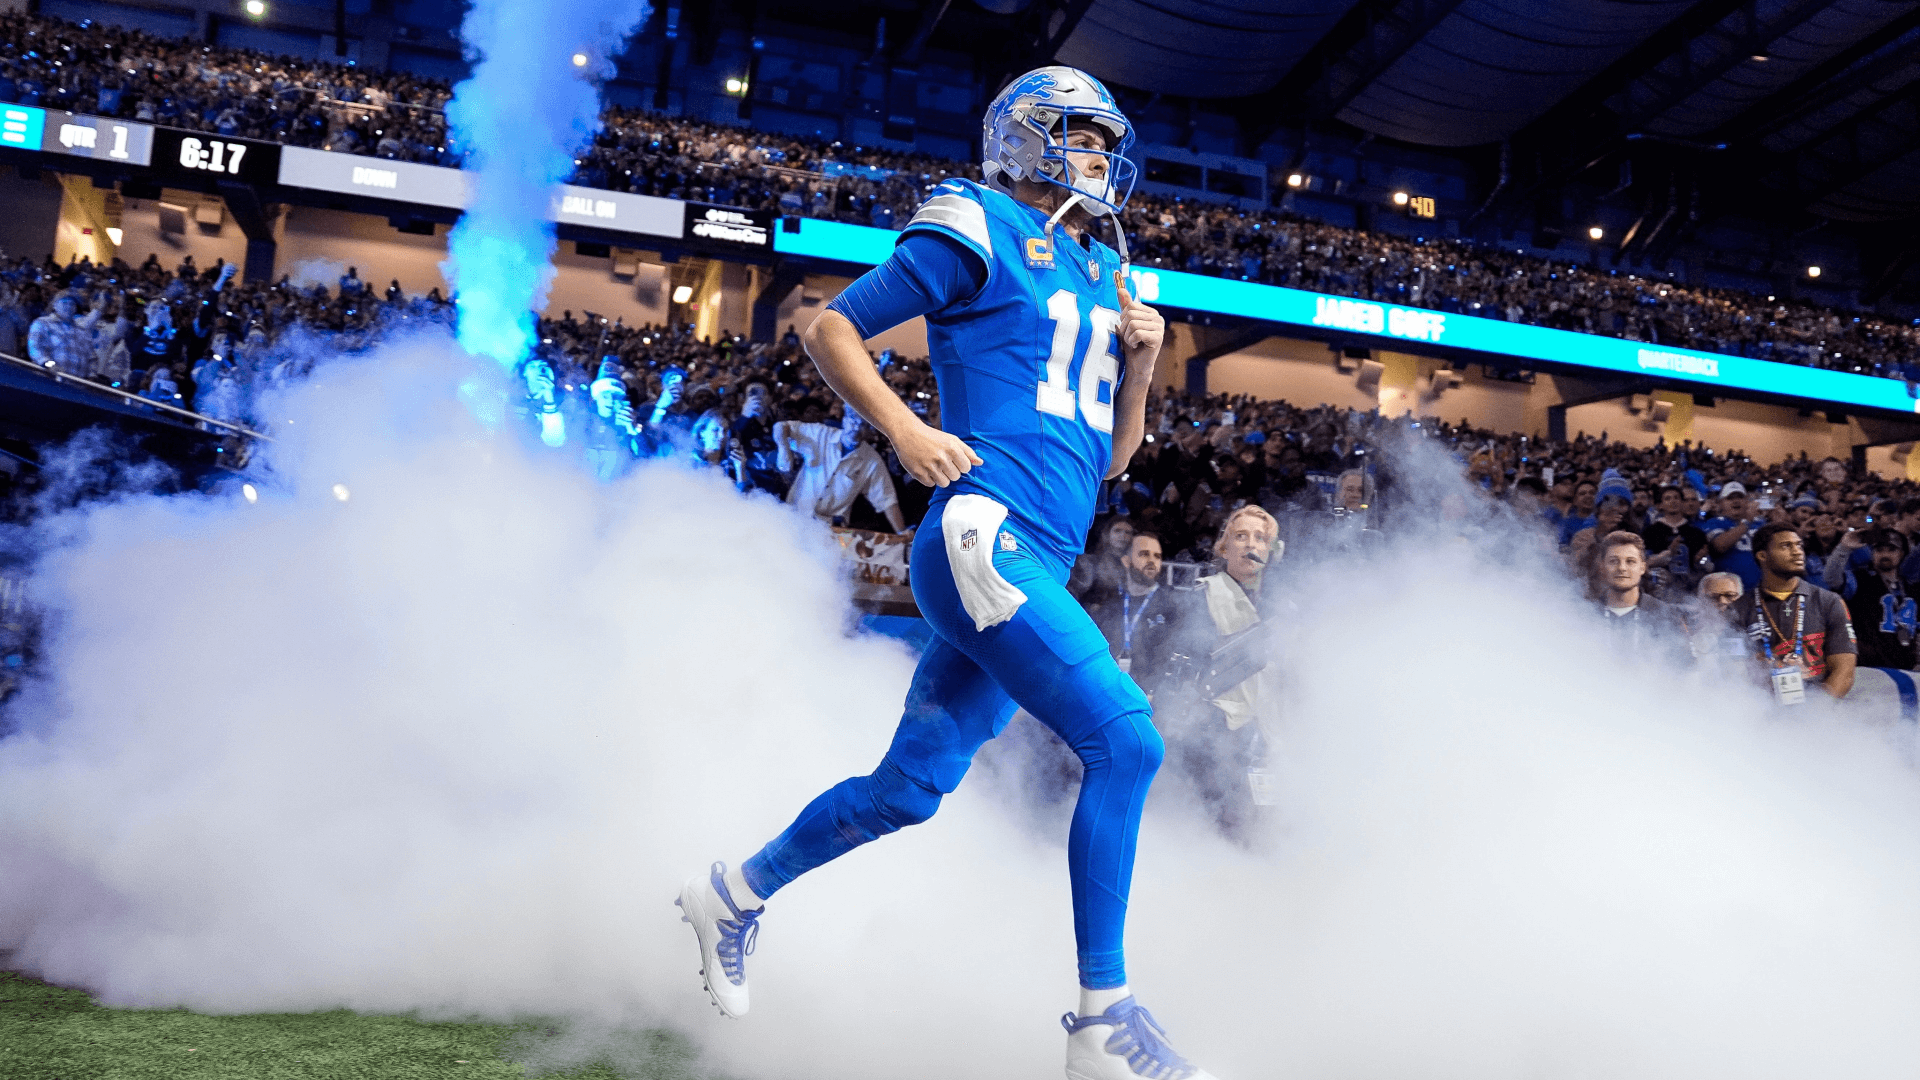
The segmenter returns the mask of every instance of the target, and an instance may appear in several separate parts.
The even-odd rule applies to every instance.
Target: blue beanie
[[[1610,498],[1616,498],[1631,503],[1633,496],[1631,485],[1614,469],[1606,469],[1596,490],[1596,504]]]

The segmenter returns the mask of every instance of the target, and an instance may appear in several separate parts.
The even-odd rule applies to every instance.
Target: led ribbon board
[[[145,166],[150,164],[155,127],[149,124],[8,104],[0,104],[0,146],[10,147]]]
[[[1133,267],[1130,291],[1141,301],[1182,309],[1376,337],[1384,344],[1437,345],[1517,358],[1641,375],[1708,388],[1749,391],[1906,413],[1920,413],[1920,406],[1902,380],[1820,369],[1614,338],[1154,268]],[[898,232],[815,219],[798,219],[799,231],[775,230],[775,250],[780,253],[874,266],[889,257]]]

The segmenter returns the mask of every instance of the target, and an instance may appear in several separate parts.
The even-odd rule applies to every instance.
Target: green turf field
[[[665,1032],[639,1032],[594,1040],[591,1051],[578,1050],[554,1025],[428,1022],[402,1017],[360,1015],[347,1011],[214,1017],[179,1011],[109,1009],[94,1004],[84,992],[60,988],[0,970],[0,1080],[422,1080],[445,1077],[483,1080],[543,1076],[573,1080],[706,1080],[685,1040]]]

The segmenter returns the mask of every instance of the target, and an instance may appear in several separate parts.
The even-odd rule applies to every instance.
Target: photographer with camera
[[[1233,510],[1224,521],[1213,551],[1222,571],[1200,579],[1199,587],[1181,595],[1182,607],[1170,638],[1166,668],[1158,684],[1155,719],[1167,741],[1169,763],[1210,807],[1224,834],[1239,837],[1254,819],[1255,806],[1267,802],[1266,731],[1275,718],[1279,693],[1271,633],[1280,604],[1269,568],[1284,553],[1276,521],[1265,509],[1250,505]]]

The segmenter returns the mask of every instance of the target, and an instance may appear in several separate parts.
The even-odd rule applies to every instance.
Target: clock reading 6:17
[[[222,172],[232,175],[238,175],[243,157],[248,149],[247,145],[215,139],[203,141],[197,138],[187,137],[181,140],[179,162],[183,167],[213,172]]]

